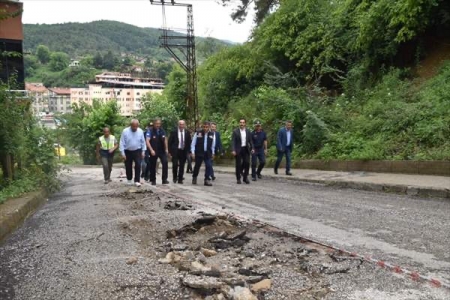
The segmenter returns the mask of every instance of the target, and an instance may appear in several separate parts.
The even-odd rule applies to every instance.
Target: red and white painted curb
[[[437,288],[445,288],[450,290],[450,283],[443,280],[423,275],[418,272],[409,270],[400,266],[381,260],[376,259],[371,256],[358,254],[358,253],[350,251],[327,244],[310,238],[306,238],[290,231],[273,225],[259,220],[250,218],[234,213],[226,213],[210,205],[203,202],[192,199],[157,187],[152,187],[160,191],[177,198],[204,206],[225,215],[243,222],[272,227],[302,240],[316,244],[350,256],[355,257],[384,269],[391,271],[397,274],[401,274],[408,278],[412,279],[414,281],[423,281],[428,283]]]

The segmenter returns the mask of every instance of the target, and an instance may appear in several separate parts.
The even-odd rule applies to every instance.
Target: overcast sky
[[[21,0],[24,4],[23,24],[48,24],[72,22],[88,22],[96,20],[114,20],[142,27],[150,27],[159,28],[162,24],[162,11],[161,6],[151,5],[148,0]],[[252,28],[253,12],[251,11],[246,21],[240,25],[232,21],[230,15],[233,7],[223,7],[214,0],[180,0],[176,2],[193,4],[195,35],[200,36],[208,36],[236,42],[246,42]],[[186,8],[168,6],[166,10],[167,26],[174,28],[186,28]],[[236,5],[239,0],[232,0]]]

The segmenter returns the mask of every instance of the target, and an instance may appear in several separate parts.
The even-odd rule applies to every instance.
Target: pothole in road
[[[186,202],[163,193],[130,193],[134,195],[125,194],[124,201],[134,211],[139,211],[139,218],[130,219],[129,226],[121,227],[128,234],[134,237],[141,245],[143,257],[150,257],[158,262],[160,268],[172,266],[176,269],[178,283],[170,287],[179,291],[183,295],[178,299],[229,299],[255,300],[270,299],[335,299],[336,293],[341,295],[352,290],[358,290],[358,286],[365,285],[371,280],[379,280],[380,273],[372,275],[374,269],[368,264],[357,258],[340,253],[316,244],[307,242],[270,227],[242,222],[225,215],[213,215],[198,211],[193,206]],[[142,198],[128,201],[137,194]],[[131,260],[130,265],[141,262]],[[396,284],[403,281],[397,278]],[[335,291],[341,287],[344,291]],[[357,280],[364,280],[363,285]]]

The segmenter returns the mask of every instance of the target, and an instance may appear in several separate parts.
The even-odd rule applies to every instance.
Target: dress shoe
[[[215,181],[216,177],[214,176],[211,177],[212,181]]]
[[[262,175],[261,174],[257,174],[258,179],[262,179]]]
[[[156,181],[152,181],[151,184],[152,185],[156,185]]]
[[[212,184],[209,180],[205,180],[204,183],[205,186],[212,186]]]
[[[276,169],[274,169],[274,173],[277,174],[278,174],[278,170]]]
[[[257,181],[256,177],[252,177],[252,181]]]
[[[240,179],[238,179],[237,182],[237,184],[241,184],[242,183]]]
[[[197,183],[197,178],[193,178],[192,180],[192,184],[196,185]]]
[[[174,183],[177,183],[178,180],[175,178],[173,180]]]
[[[183,180],[178,180],[177,184],[178,183],[179,184],[183,184]]]
[[[286,172],[286,175],[292,176],[292,173],[290,172]]]
[[[244,178],[244,180],[243,180],[246,184],[250,184],[250,182],[248,178]]]
[[[164,184],[169,184],[169,181],[165,180],[161,183]]]

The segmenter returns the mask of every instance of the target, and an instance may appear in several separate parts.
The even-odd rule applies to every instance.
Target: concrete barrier
[[[14,199],[7,200],[4,204],[0,205],[0,243],[10,234],[23,223],[26,218],[32,214],[43,204],[47,201],[48,194],[44,190],[40,190],[34,192],[28,193]]]
[[[328,161],[320,160],[303,160],[293,163],[293,168],[307,169],[311,169],[327,171],[363,172],[392,173],[406,174],[427,175],[450,176],[450,161],[387,161],[383,160],[377,161],[371,161],[351,160],[347,161],[333,160]],[[219,165],[234,165],[234,159],[217,159],[215,163]],[[273,167],[275,162],[269,160],[267,163],[267,167]],[[284,160],[280,167],[284,168],[285,165]]]

